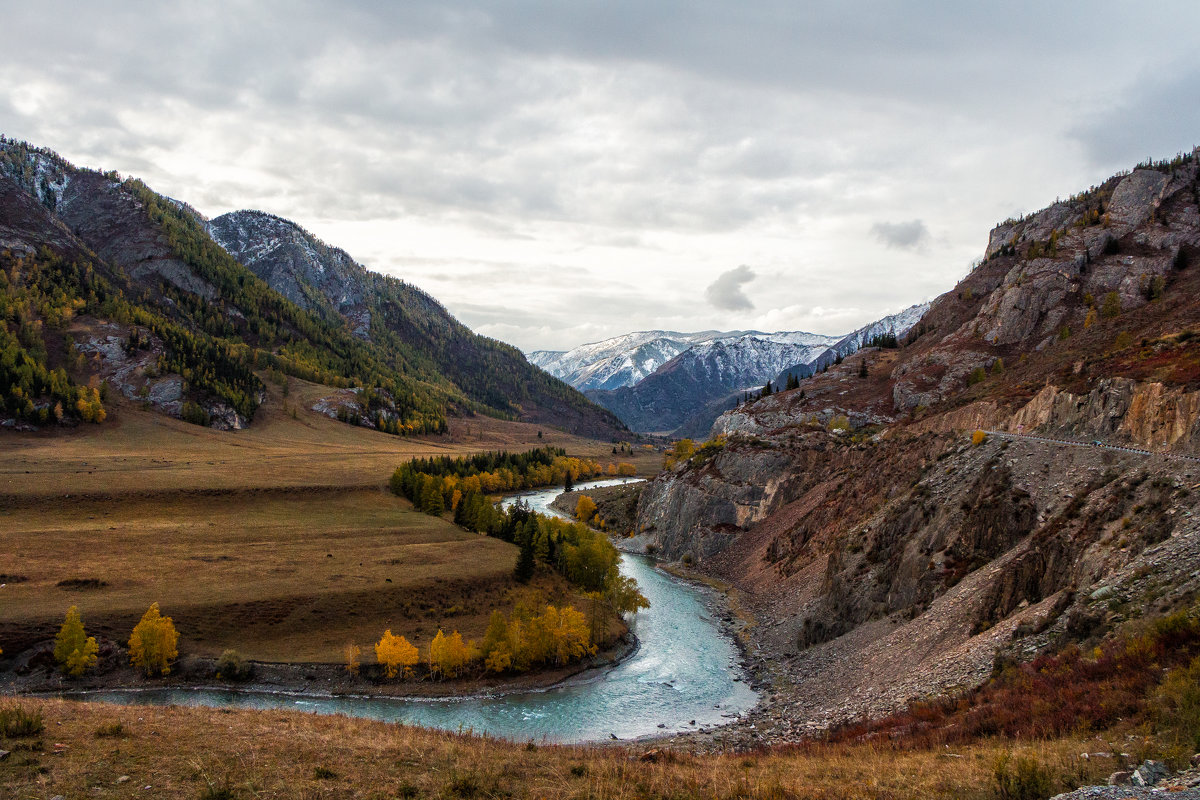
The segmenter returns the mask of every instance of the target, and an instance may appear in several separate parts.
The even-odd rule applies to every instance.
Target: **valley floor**
[[[157,602],[181,632],[181,669],[197,681],[212,675],[212,661],[228,648],[260,663],[329,665],[320,683],[359,692],[379,690],[365,677],[348,686],[337,677],[347,643],[361,646],[364,664],[374,665],[373,645],[387,627],[423,648],[439,629],[479,639],[494,609],[510,612],[516,604],[585,604],[560,577],[547,571],[526,587],[513,581],[514,545],[465,531],[446,519],[420,513],[385,488],[393,469],[412,457],[555,445],[592,459],[615,462],[611,444],[575,438],[547,428],[480,417],[453,420],[449,435],[407,439],[347,425],[304,409],[325,388],[293,381],[290,396],[280,397],[277,386],[247,431],[222,432],[191,425],[121,402],[105,424],[31,433],[0,431],[0,665],[11,668],[17,655],[53,637],[69,605],[78,607],[89,633],[100,639],[115,682],[125,682],[115,650],[151,603]],[[313,682],[302,677],[294,683],[286,666],[275,666],[273,683],[301,689]],[[412,694],[445,692],[442,688],[398,682],[383,691]],[[610,629],[608,659],[620,654],[622,630]],[[540,686],[568,675],[573,669],[549,672],[533,681]]]

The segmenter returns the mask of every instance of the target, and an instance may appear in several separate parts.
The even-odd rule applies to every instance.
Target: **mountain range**
[[[712,331],[681,333],[670,331],[646,331],[633,333],[563,351],[537,351],[530,354],[530,361],[565,381],[620,417],[632,430],[688,436],[705,436],[714,419],[749,391],[758,389],[768,382],[783,384],[789,375],[802,379],[871,343],[890,336],[893,341],[910,332],[928,308],[928,304],[917,304],[845,335],[831,336],[804,332]]]
[[[2,284],[4,308],[14,324],[3,329],[4,366],[0,366],[1,418],[14,426],[78,420],[80,401],[99,408],[103,401],[81,385],[91,375],[159,410],[205,424],[234,428],[248,426],[263,395],[262,374],[290,375],[326,385],[340,394],[322,408],[342,419],[397,434],[444,431],[446,416],[480,413],[561,427],[571,432],[606,439],[627,435],[620,421],[572,388],[528,363],[517,348],[470,332],[430,296],[406,282],[366,270],[343,251],[325,244],[292,222],[260,212],[240,211],[209,220],[185,203],[157,194],[139,180],[75,167],[51,151],[0,137],[0,249],[8,279]]]

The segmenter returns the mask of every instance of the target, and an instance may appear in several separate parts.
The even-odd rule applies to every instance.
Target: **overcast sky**
[[[541,0],[361,2],[0,2],[6,32],[0,63],[0,133],[54,149],[75,163],[133,175],[211,215],[253,207],[294,220],[375,270],[399,276],[430,292],[473,329],[528,349],[561,349],[633,330],[743,328],[840,333],[951,288],[983,251],[989,228],[1014,213],[1035,210],[1149,157],[1171,156],[1200,142],[1200,3],[1058,2],[730,2],[726,0]]]

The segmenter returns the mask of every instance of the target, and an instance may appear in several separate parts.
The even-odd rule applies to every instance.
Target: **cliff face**
[[[766,657],[760,669],[794,688],[780,693],[774,725],[819,726],[843,715],[888,710],[913,695],[971,683],[985,676],[998,647],[1026,654],[1046,645],[1098,635],[1125,617],[1136,603],[1172,608],[1200,591],[1200,463],[1179,456],[1200,454],[1200,214],[1196,157],[1131,172],[1021,221],[1009,221],[992,231],[984,261],[952,291],[938,298],[898,349],[868,348],[794,389],[741,407],[718,418],[712,434],[726,438],[717,456],[678,467],[646,486],[638,511],[639,534],[630,543],[695,564],[743,589],[760,622],[751,639]],[[1019,433],[1149,449],[1169,455],[1155,456],[1026,440]],[[971,443],[977,427],[1016,435]]]

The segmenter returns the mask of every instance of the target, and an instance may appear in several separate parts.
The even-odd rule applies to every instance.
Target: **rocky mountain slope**
[[[237,211],[210,220],[208,230],[217,243],[277,291],[306,310],[339,316],[355,336],[447,378],[469,398],[484,408],[499,410],[525,421],[563,426],[574,433],[608,439],[621,433],[621,423],[568,386],[529,363],[515,347],[472,333],[431,296],[400,280],[369,271],[342,250],[327,245],[291,221],[256,211]]]
[[[0,373],[1,417],[9,425],[39,425],[99,417],[103,398],[79,387],[102,381],[133,399],[197,423],[236,428],[249,424],[263,392],[259,371],[302,377],[354,394],[347,420],[395,433],[434,432],[445,428],[445,414],[482,412],[564,427],[572,431],[607,438],[621,434],[623,427],[612,415],[528,363],[515,348],[470,333],[429,296],[404,283],[367,272],[344,253],[325,246],[284,220],[245,212],[210,223],[188,205],[156,194],[139,181],[74,167],[50,151],[0,138],[0,252],[6,277],[0,288],[6,317],[1,344],[9,354]],[[213,240],[219,234],[237,257]]]
[[[612,411],[634,430],[703,437],[715,418],[743,398],[744,393],[761,388],[768,381],[783,384],[789,374],[801,379],[854,352],[877,336],[902,336],[917,322],[928,306],[916,305],[843,336],[827,336],[802,332],[761,333],[757,332],[734,332],[728,335],[691,334],[695,341],[642,379],[611,390],[587,390],[588,397]],[[624,338],[635,344],[643,334],[634,334],[604,343],[604,353],[619,349]],[[592,366],[611,364],[632,354],[630,350],[619,351]]]
[[[743,589],[758,621],[750,637],[761,675],[776,687],[757,728],[783,739],[854,715],[894,710],[910,698],[973,684],[990,672],[998,650],[1019,658],[1069,642],[1091,642],[1124,620],[1189,605],[1200,592],[1200,156],[1199,152],[1167,162],[1148,164],[1028,217],[1003,223],[992,232],[984,261],[951,291],[938,298],[896,349],[866,348],[792,390],[772,395],[723,415],[713,426],[714,442],[649,485],[638,504],[638,535],[628,543],[688,562]]]

